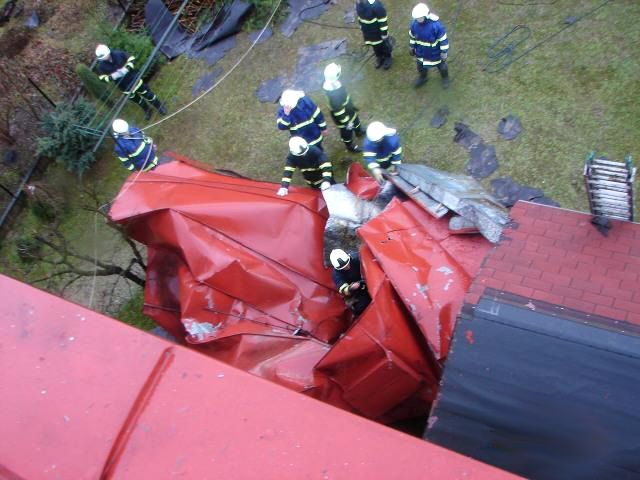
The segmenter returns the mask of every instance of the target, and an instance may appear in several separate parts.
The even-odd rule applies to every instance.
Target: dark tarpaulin
[[[442,386],[425,435],[428,440],[477,459],[534,479],[640,479],[640,414],[638,408],[640,393],[640,329],[630,324],[567,309],[488,289],[476,307],[465,306],[458,322],[444,372]]]
[[[445,106],[440,107],[434,115],[431,120],[430,125],[434,128],[439,128],[446,124],[448,117],[449,113],[450,113],[447,105],[443,105]]]
[[[222,74],[223,70],[220,66],[211,72],[206,73],[197,80],[192,88],[192,96],[196,97],[200,94],[208,89],[214,85],[217,78]]]
[[[211,22],[204,25],[194,34],[190,35],[180,26],[176,24],[171,32],[165,40],[161,50],[168,58],[172,59],[184,53],[188,53],[193,56],[216,43],[240,31],[243,18],[252,7],[247,3],[240,0],[233,0],[232,2],[224,5]],[[145,8],[145,22],[155,43],[159,42],[165,31],[171,23],[174,17],[168,10],[162,0],[149,0]]]
[[[516,182],[510,177],[502,177],[491,180],[490,184],[493,192],[498,201],[506,207],[511,208],[519,200],[523,200],[553,206],[559,206],[559,204],[546,196],[542,190],[537,188],[522,185]]]
[[[319,18],[329,7],[331,2],[319,0],[289,0],[289,13],[287,17],[280,27],[280,30],[283,35],[290,38],[304,20],[313,20]]]
[[[482,179],[491,175],[498,167],[498,161],[496,156],[495,147],[482,143],[472,147],[470,151],[470,158],[465,167],[467,172],[476,179]]]
[[[294,72],[288,76],[277,76],[262,83],[255,92],[256,97],[263,103],[275,103],[285,88],[294,88],[308,93],[322,89],[324,67],[321,63],[338,57],[347,53],[347,40],[343,38],[300,47],[298,51],[298,60]]]
[[[522,131],[522,126],[520,120],[516,117],[510,114],[508,116],[501,119],[498,124],[497,130],[500,135],[506,140],[512,140],[516,138]]]

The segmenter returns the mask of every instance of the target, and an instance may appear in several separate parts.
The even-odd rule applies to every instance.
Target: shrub
[[[56,109],[46,113],[42,123],[44,136],[37,138],[37,154],[54,159],[65,166],[68,170],[82,175],[95,161],[95,157],[92,151],[96,141],[96,137],[88,136],[75,126],[80,125],[88,126],[95,114],[95,106],[80,97],[73,105],[69,102],[59,103]]]
[[[244,30],[249,31],[258,30],[262,29],[272,13],[275,3],[273,0],[249,0],[249,2],[253,7],[253,8],[247,17],[244,24]],[[286,17],[288,13],[287,11],[286,2],[283,1],[273,20],[272,26],[276,25]]]
[[[111,108],[114,104],[114,100],[118,99],[121,95],[113,95],[115,88],[112,84],[108,84],[100,80],[97,75],[93,72],[85,64],[77,64],[75,70],[83,85],[89,94],[94,98],[103,102]]]
[[[35,262],[40,256],[42,248],[42,244],[34,238],[30,236],[25,236],[17,240],[15,244],[16,252],[21,262],[25,264],[29,264]]]

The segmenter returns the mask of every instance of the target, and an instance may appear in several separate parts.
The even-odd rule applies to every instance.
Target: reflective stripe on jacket
[[[153,148],[152,140],[148,137],[135,126],[130,126],[128,133],[126,135],[116,137],[114,151],[127,170],[138,170],[147,171],[152,169],[157,165],[158,161]]]
[[[363,157],[367,167],[370,169],[379,168],[387,169],[392,165],[397,165],[401,164],[402,154],[402,148],[400,144],[400,139],[397,133],[390,135],[386,135],[378,142],[373,142],[366,137],[363,146]]]
[[[356,11],[361,30],[366,44],[371,45],[376,45],[382,43],[382,36],[388,35],[388,20],[385,8],[380,1],[376,1],[372,4],[365,0],[356,2]]]
[[[426,66],[433,66],[441,63],[441,53],[447,52],[449,48],[449,43],[444,25],[438,20],[433,20],[428,17],[426,21],[421,23],[416,20],[412,22],[409,33],[409,43],[411,48],[415,48],[416,59]],[[437,16],[432,18],[438,18]]]
[[[134,86],[133,84],[138,73],[134,66],[135,56],[129,56],[126,52],[118,50],[112,50],[110,56],[110,60],[101,60],[97,61],[96,66],[99,78],[107,83],[114,82],[119,89],[125,92],[130,93],[138,89],[142,83],[142,78]],[[130,71],[121,78],[114,80],[111,75],[118,70],[126,66]]]
[[[333,176],[332,163],[328,160],[326,155],[319,147],[311,145],[305,154],[301,155],[293,155],[291,152],[287,157],[281,182],[281,187],[288,188],[295,170],[299,169],[302,173],[305,180],[310,186],[319,187],[323,181],[328,181],[333,184]]]
[[[344,128],[357,117],[357,111],[351,99],[344,86],[340,86],[340,88],[331,91],[325,90],[326,93],[329,100],[331,115],[334,121],[339,128]]]
[[[310,144],[308,145],[314,145],[322,141],[323,137],[323,131],[326,130],[327,126],[324,116],[317,105],[308,97],[304,96],[298,100],[297,106],[293,108],[288,115],[284,113],[284,108],[280,107],[278,111],[276,123],[279,130],[289,130],[292,136],[300,136]]]

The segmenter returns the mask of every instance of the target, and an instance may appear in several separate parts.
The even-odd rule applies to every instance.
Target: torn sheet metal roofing
[[[354,479],[448,479],[452,478],[505,479],[517,478],[490,466],[331,407],[292,392],[180,346],[172,344],[0,274],[0,290],[6,293],[0,305],[0,390],[0,479],[202,479],[209,478],[234,479],[277,478],[282,480],[309,478]]]
[[[145,294],[145,312],[176,337],[207,354],[311,396],[372,418],[387,421],[417,413],[425,414],[434,395],[456,315],[465,291],[490,245],[483,237],[451,235],[444,219],[438,221],[412,203],[397,201],[358,231],[365,244],[361,250],[363,268],[374,301],[354,324],[330,277],[330,270],[323,265],[323,233],[328,213],[320,192],[304,188],[291,187],[288,197],[276,197],[274,184],[221,175],[194,167],[185,159],[173,154],[176,161],[161,165],[153,171],[130,177],[109,212],[114,220],[126,224],[131,236],[148,246],[148,264]]]

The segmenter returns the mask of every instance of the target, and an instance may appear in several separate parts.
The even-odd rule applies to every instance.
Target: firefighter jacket
[[[355,282],[363,282],[359,254],[355,253],[350,255],[351,259],[349,264],[349,268],[340,270],[333,269],[332,277],[338,291],[341,295],[346,296],[349,285]]]
[[[110,60],[98,60],[96,66],[99,78],[108,83],[114,82],[119,89],[127,93],[135,92],[143,83],[141,78],[134,86],[135,79],[138,73],[134,66],[135,56],[129,56],[126,52],[118,50],[112,50],[110,56]],[[113,74],[122,67],[127,67],[129,71],[123,76],[117,79],[113,79]]]
[[[371,169],[378,168],[387,169],[392,165],[397,165],[401,164],[402,150],[400,143],[400,139],[397,133],[385,135],[379,142],[374,142],[365,137],[363,148],[363,156],[368,168]]]
[[[416,20],[412,22],[409,33],[410,41],[410,48],[415,49],[415,53],[417,61],[428,67],[437,65],[441,63],[441,54],[448,52],[449,44],[445,28],[443,24],[439,21],[439,17],[431,13],[425,21],[421,23]]]
[[[303,95],[298,101],[297,105],[292,109],[288,115],[284,113],[284,108],[280,106],[277,116],[277,127],[281,130],[289,130],[292,136],[299,136],[306,140],[309,145],[315,145],[322,141],[323,137],[323,133],[326,129],[327,125],[323,115],[319,108],[312,100]]]
[[[361,30],[366,44],[371,45],[377,45],[383,43],[383,35],[385,38],[388,34],[387,14],[385,8],[379,0],[371,4],[368,0],[359,0],[356,4],[356,11]]]
[[[151,138],[148,137],[135,126],[130,126],[127,134],[115,137],[115,152],[124,166],[129,170],[138,170],[147,171],[157,167],[158,159]]]
[[[339,88],[332,90],[327,90],[325,87],[325,92],[329,100],[331,115],[335,123],[340,129],[348,127],[349,122],[354,122],[357,116],[357,110],[352,101],[351,97],[346,91],[345,87],[341,85]]]
[[[295,155],[291,153],[287,156],[286,162],[281,183],[281,187],[288,188],[295,170],[300,169],[306,182],[311,186],[318,188],[323,181],[327,181],[333,184],[332,164],[327,158],[326,154],[317,146],[310,145],[306,152],[301,155]]]

